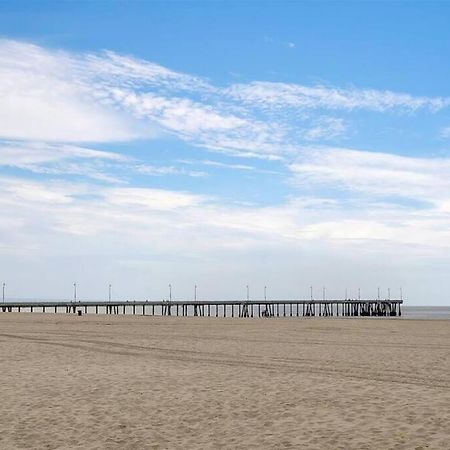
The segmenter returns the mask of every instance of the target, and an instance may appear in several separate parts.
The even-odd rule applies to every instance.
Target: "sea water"
[[[414,306],[402,305],[402,317],[409,319],[445,319],[450,320],[450,306]]]

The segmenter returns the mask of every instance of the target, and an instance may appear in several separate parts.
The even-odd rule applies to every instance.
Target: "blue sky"
[[[411,304],[447,304],[450,233],[450,102],[449,69],[450,39],[448,2],[1,2],[0,9],[0,200],[3,212],[0,270],[11,297],[68,297],[73,280],[79,283],[81,297],[102,299],[110,282],[117,297],[162,298],[171,282],[178,297],[191,297],[194,283],[205,297],[240,297],[249,283],[254,297],[261,296],[265,284],[275,297],[308,297],[309,286],[326,287],[330,296],[341,297],[346,288],[355,295],[359,286],[368,298],[376,295],[377,287],[397,293],[401,285]]]

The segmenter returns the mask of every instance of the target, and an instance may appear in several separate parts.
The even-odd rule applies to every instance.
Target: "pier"
[[[161,316],[226,317],[256,318],[267,317],[390,317],[401,316],[401,306],[404,300],[344,300],[255,300],[199,301],[103,301],[99,302],[87,301],[5,302],[0,304],[0,313],[10,312],[92,314],[121,314]]]

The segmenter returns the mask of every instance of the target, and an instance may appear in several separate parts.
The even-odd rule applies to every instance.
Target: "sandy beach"
[[[109,316],[73,316],[62,314],[9,314],[0,314],[0,449],[53,449],[60,448],[111,449],[169,448],[180,449],[253,448],[358,449],[450,449],[450,321],[378,319],[236,319]]]

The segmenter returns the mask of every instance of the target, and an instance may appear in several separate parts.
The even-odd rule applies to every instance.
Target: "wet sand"
[[[150,448],[191,449],[265,449],[296,448],[311,449],[450,449],[450,321],[382,319],[237,319],[112,316],[84,316],[1,313],[0,321],[0,448],[5,449],[142,449]]]

